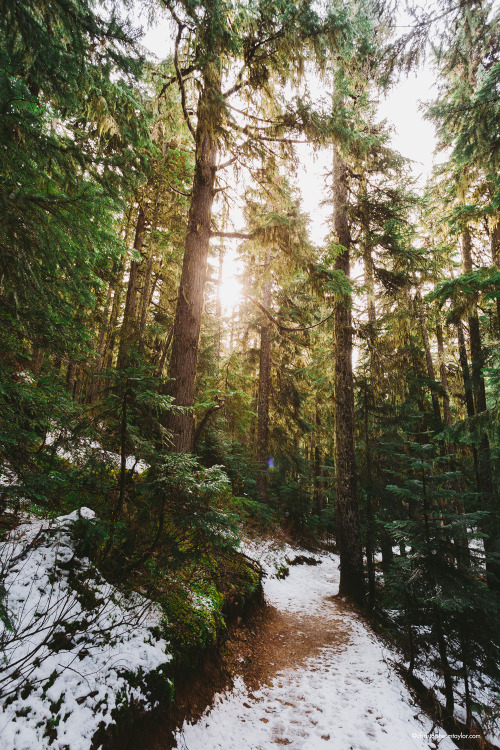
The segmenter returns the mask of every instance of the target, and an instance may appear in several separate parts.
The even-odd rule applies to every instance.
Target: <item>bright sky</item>
[[[379,108],[379,117],[388,121],[393,127],[392,145],[401,154],[413,160],[413,172],[422,188],[431,170],[435,145],[434,130],[432,124],[426,121],[419,109],[419,103],[435,98],[434,77],[430,67],[424,67],[403,80],[391,90],[385,100],[381,101]],[[331,155],[326,153],[316,157],[308,147],[300,147],[302,166],[299,179],[303,202],[303,209],[310,217],[310,229],[313,242],[322,244],[328,232],[328,222],[331,215],[329,208],[320,205],[325,198],[325,174],[330,169]],[[148,27],[146,18],[139,14],[135,20],[147,30],[142,44],[159,58],[164,58],[172,48],[171,31],[166,14],[152,27]],[[241,297],[241,286],[237,278],[238,268],[234,250],[228,249],[224,264],[224,276],[222,294],[223,304],[227,314]]]

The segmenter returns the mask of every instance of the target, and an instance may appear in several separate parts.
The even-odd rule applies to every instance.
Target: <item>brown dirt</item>
[[[223,656],[228,672],[232,674],[241,674],[249,688],[253,690],[264,684],[269,684],[278,672],[288,669],[296,669],[321,648],[328,646],[342,650],[349,643],[349,637],[344,621],[339,618],[326,619],[315,615],[299,615],[279,611],[272,606],[266,606],[247,623],[235,628],[231,637],[225,647]]]

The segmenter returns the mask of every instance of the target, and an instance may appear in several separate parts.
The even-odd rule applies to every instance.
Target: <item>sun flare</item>
[[[241,264],[238,258],[232,252],[228,252],[224,259],[222,274],[222,281],[220,291],[221,297],[222,309],[224,314],[230,314],[239,303],[242,297]]]

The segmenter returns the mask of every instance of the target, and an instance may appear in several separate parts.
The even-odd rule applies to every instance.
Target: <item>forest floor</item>
[[[287,746],[292,750],[395,750],[439,748],[445,750],[457,747],[455,743],[422,712],[395,668],[396,654],[373,633],[360,615],[336,596],[339,580],[338,557],[330,554],[314,554],[319,564],[290,565],[288,577],[281,579],[273,575],[280,563],[271,547],[246,546],[245,551],[263,564],[268,574],[264,581],[264,592],[268,606],[246,626],[242,623],[239,636],[230,640],[225,658],[235,677],[232,689],[217,695],[212,705],[193,723],[185,722],[176,735],[177,746],[183,750],[274,750],[279,746]],[[298,551],[284,548],[279,554],[282,560],[294,558]]]

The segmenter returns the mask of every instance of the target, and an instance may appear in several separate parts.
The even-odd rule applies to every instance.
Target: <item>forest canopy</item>
[[[454,714],[454,663],[466,674],[487,673],[496,679],[500,577],[500,180],[500,17],[493,0],[440,1],[420,7],[376,0],[150,0],[141,4],[84,0],[0,0],[0,439],[2,528],[9,529],[19,513],[60,514],[88,505],[101,520],[84,533],[84,548],[110,580],[124,580],[166,597],[162,575],[201,563],[207,584],[234,551],[240,523],[268,531],[280,527],[304,540],[335,540],[341,563],[340,594],[372,610],[401,609],[395,628],[414,667],[421,642],[437,650],[448,712]],[[395,85],[425,61],[437,83],[422,110],[436,130],[437,158],[424,186],[415,179],[409,158],[392,148],[391,123],[380,119],[378,105]],[[318,216],[305,212],[301,195],[304,145],[327,166]],[[165,34],[164,60],[147,53],[136,18],[142,14],[156,20]],[[329,219],[322,242],[311,229],[327,212]],[[228,268],[233,268],[232,291],[227,295]],[[467,724],[471,725],[472,699],[467,701]]]

